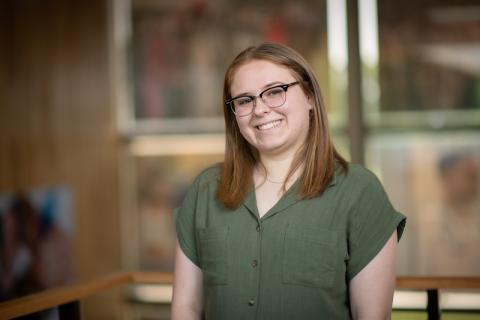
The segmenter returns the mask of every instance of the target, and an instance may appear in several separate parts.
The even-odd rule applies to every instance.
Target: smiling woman
[[[242,136],[258,151],[260,156],[266,156],[278,158],[290,157],[296,153],[300,145],[304,143],[309,127],[310,110],[312,109],[307,97],[299,86],[288,86],[287,83],[298,83],[288,69],[265,60],[253,60],[238,68],[231,86],[232,95],[237,97],[232,102],[246,98],[236,93],[245,92],[254,94],[258,87],[264,90],[259,95],[261,101],[247,97],[252,100],[250,104],[250,113],[243,116],[236,113],[237,123]],[[269,97],[263,97],[265,92],[274,94]],[[268,101],[275,101],[274,107]],[[278,83],[286,89],[279,87]],[[286,90],[291,87],[287,94]],[[234,108],[238,110],[239,106]]]
[[[172,319],[272,319],[385,319],[390,315],[395,279],[395,256],[397,240],[401,237],[406,218],[394,209],[377,178],[363,167],[348,164],[336,151],[330,135],[325,107],[316,78],[305,60],[292,49],[278,44],[265,43],[241,52],[226,71],[223,96],[226,127],[226,146],[224,163],[201,172],[189,190],[183,204],[176,212],[177,240]]]
[[[319,85],[313,72],[307,62],[296,52],[289,48],[272,44],[265,44],[256,48],[248,48],[238,55],[227,70],[225,76],[223,98],[226,103],[247,93],[233,86],[244,86],[245,90],[249,90],[249,81],[260,83],[261,89],[265,90],[273,86],[294,82],[299,82],[300,92],[296,85],[291,90],[298,89],[287,103],[287,91],[285,91],[285,99],[278,109],[285,109],[282,114],[290,114],[292,119],[292,129],[298,130],[301,135],[297,137],[288,130],[279,137],[286,139],[284,144],[271,150],[273,158],[279,159],[286,155],[293,156],[291,167],[288,159],[283,162],[286,173],[281,177],[282,173],[266,172],[265,161],[256,161],[261,154],[256,148],[251,149],[252,141],[248,139],[256,136],[251,133],[245,136],[246,127],[242,125],[247,120],[224,108],[224,115],[226,123],[226,150],[224,168],[218,195],[224,205],[233,208],[237,207],[242,201],[247,191],[251,186],[250,175],[244,173],[252,173],[261,170],[266,180],[284,181],[282,192],[286,191],[288,183],[294,181],[301,171],[300,167],[305,166],[301,191],[301,197],[314,196],[323,192],[333,175],[335,161],[346,170],[346,162],[336,151],[331,140],[327,118],[326,110]],[[281,124],[282,116],[275,109],[269,112],[272,108],[260,103],[252,120],[259,125],[269,124],[261,122],[268,118],[270,112],[278,117],[276,124]],[[309,131],[296,129],[294,125],[300,119],[305,108],[297,112],[291,109],[300,108],[308,106],[308,121],[302,125]],[[264,108],[268,111],[262,116],[258,116]],[[290,109],[284,108],[284,104],[290,105]],[[298,149],[299,145],[304,143],[303,148]],[[304,161],[305,156],[310,160]],[[304,101],[297,101],[300,97]],[[277,134],[284,131],[277,130]]]

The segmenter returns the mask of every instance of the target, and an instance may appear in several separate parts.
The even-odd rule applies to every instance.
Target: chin
[[[268,154],[276,154],[281,153],[286,151],[284,147],[284,145],[280,144],[276,145],[263,146],[256,149],[261,153]]]

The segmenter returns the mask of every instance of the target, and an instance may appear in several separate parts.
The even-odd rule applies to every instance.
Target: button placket
[[[257,235],[256,239],[257,243],[257,249],[252,258],[250,262],[250,266],[255,278],[257,279],[256,284],[256,288],[252,292],[247,302],[247,306],[254,312],[252,319],[255,319],[259,316],[256,314],[258,311],[258,296],[260,288],[260,278],[259,257],[261,256],[262,236],[262,224],[260,220],[257,215],[257,223],[255,227]]]

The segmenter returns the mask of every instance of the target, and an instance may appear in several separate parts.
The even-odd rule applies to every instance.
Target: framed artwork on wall
[[[74,279],[73,258],[73,252],[74,222],[72,202],[72,193],[69,187],[64,186],[39,188],[16,192],[0,194],[0,301],[7,300],[70,283]]]

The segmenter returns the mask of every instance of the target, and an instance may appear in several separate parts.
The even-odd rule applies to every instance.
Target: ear
[[[308,97],[307,100],[308,105],[308,109],[311,111],[313,110],[314,102],[312,98],[310,97]]]

